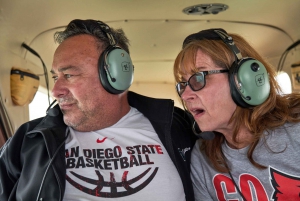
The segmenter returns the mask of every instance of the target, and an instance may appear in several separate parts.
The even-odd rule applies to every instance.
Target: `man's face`
[[[121,113],[121,100],[122,94],[118,95],[114,95],[107,92],[101,85],[98,74],[98,60],[102,50],[97,49],[97,43],[95,37],[88,35],[79,35],[68,38],[60,44],[55,53],[51,72],[52,72],[55,83],[51,94],[56,98],[64,115],[64,122],[68,125],[79,131],[89,131],[96,130],[110,126],[119,120]]]

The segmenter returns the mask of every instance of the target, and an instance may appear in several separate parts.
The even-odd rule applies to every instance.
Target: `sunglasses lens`
[[[181,96],[184,91],[186,87],[186,84],[181,82],[182,83],[178,83],[176,86],[177,91],[180,96]]]
[[[197,91],[201,89],[205,86],[205,77],[203,73],[201,72],[196,74],[195,74],[191,76],[187,84],[187,82],[179,82],[176,86],[177,91],[180,97],[182,95],[187,85],[188,85],[190,86],[193,91]]]
[[[198,73],[196,74],[195,74],[190,78],[189,83],[192,89],[195,91],[199,90],[203,88],[205,84],[205,79],[203,73]]]

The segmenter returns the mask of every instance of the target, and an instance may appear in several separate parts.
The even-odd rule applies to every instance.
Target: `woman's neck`
[[[222,134],[224,135],[226,140],[229,147],[235,149],[240,149],[245,147],[249,145],[252,141],[253,136],[251,132],[245,126],[241,126],[238,132],[237,137],[237,141],[236,143],[233,139],[233,130],[232,128],[231,132],[225,133]]]

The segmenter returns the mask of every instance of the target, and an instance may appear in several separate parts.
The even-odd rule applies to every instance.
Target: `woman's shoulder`
[[[296,141],[300,143],[300,122],[296,123],[286,123],[280,127],[276,128],[274,133],[276,137],[277,140],[281,141],[286,141],[288,138],[291,141],[297,142]]]
[[[285,123],[281,128],[285,130],[287,132],[298,132],[296,133],[300,134],[300,122],[296,123]]]

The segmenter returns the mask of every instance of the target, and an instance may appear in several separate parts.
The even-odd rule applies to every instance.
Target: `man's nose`
[[[52,91],[53,98],[54,96],[56,99],[64,96],[68,93],[68,89],[66,83],[64,83],[63,79],[59,79],[59,78],[55,81]]]

